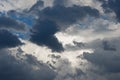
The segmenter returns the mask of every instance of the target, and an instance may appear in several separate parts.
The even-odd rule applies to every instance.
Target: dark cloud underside
[[[13,34],[6,30],[0,30],[0,49],[3,48],[15,47],[21,45],[22,44],[20,40],[19,40],[17,36],[13,35]]]
[[[62,46],[62,45],[55,36],[54,34],[59,30],[58,27],[59,26],[55,23],[51,21],[47,20],[42,20],[44,21],[38,21],[36,25],[35,25],[31,31],[32,31],[31,39],[30,40],[35,43],[39,45],[46,46],[50,48],[51,49],[53,50],[51,51],[55,51],[60,52],[64,50]]]
[[[55,76],[55,72],[50,69],[49,67],[44,64],[39,62],[36,58],[30,55],[28,55],[22,56],[18,54],[17,56],[19,56],[19,58],[20,59],[17,59],[9,53],[9,51],[4,50],[0,50],[0,79],[3,80],[53,80]],[[20,57],[23,57],[23,59],[21,58]],[[38,67],[38,69],[35,68]]]
[[[43,15],[41,16],[45,16],[43,17],[54,21],[59,24],[65,25],[69,25],[74,23],[85,18],[85,17],[89,15],[90,16],[94,17],[98,17],[99,15],[99,11],[97,11],[97,10],[92,8],[88,6],[82,6],[84,7],[73,5],[75,6],[69,7],[59,6],[58,4],[58,6],[50,7],[48,7],[43,10],[42,9],[42,13]]]

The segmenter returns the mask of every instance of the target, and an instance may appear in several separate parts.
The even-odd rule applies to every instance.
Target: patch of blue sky
[[[10,17],[14,19],[18,20],[26,24],[31,27],[32,26],[34,22],[34,18],[31,16],[27,16],[16,14],[12,13],[8,15],[10,16]]]
[[[32,17],[19,16],[14,14],[10,14],[12,15],[8,15],[14,19],[21,21],[27,24],[27,25],[32,26],[33,24],[33,22]],[[10,32],[16,35],[18,36],[16,37],[18,37],[25,40],[28,39],[29,39],[29,33],[30,35],[29,31],[25,32],[23,31],[22,33],[21,31],[9,30]],[[7,15],[6,12],[0,12],[0,16],[6,16]]]
[[[32,16],[26,16],[26,15],[12,12],[9,13],[8,11],[7,16],[8,16],[14,19],[22,22],[26,24],[27,25],[29,25],[26,27],[30,29],[33,25],[34,21],[34,17]],[[20,38],[23,39],[28,40],[29,38],[30,33],[29,30],[24,32],[25,31],[21,32],[21,31],[10,30],[10,32],[16,35]],[[6,13],[2,13],[1,17],[2,16],[6,16]]]

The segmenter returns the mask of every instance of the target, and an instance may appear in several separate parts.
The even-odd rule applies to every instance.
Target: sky
[[[120,80],[120,5],[120,0],[0,0],[0,80]]]

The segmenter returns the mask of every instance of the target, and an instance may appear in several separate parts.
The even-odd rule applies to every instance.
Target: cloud
[[[66,6],[69,0],[64,0],[58,1],[60,0],[54,0],[53,5],[56,6]]]
[[[107,1],[103,1],[103,3],[102,7],[105,8],[106,12],[113,12],[111,11],[115,12],[117,20],[120,21],[120,14],[119,16],[120,12],[120,9],[119,4],[120,6],[120,1],[118,0],[109,0]]]
[[[90,62],[94,64],[101,70],[103,70],[104,74],[107,73],[107,74],[111,74],[111,73],[113,74],[120,73],[120,69],[119,66],[120,68],[119,62],[120,64],[120,53],[119,55],[120,51],[119,48],[120,48],[119,44],[120,44],[119,38],[113,38],[115,39],[111,38],[113,39],[98,40],[97,40],[90,44],[93,45],[90,47],[94,49],[94,52],[92,53],[85,53],[83,54],[85,59],[86,59]]]
[[[0,64],[4,64],[0,66],[0,80],[8,80],[8,78],[12,80],[51,80],[120,80],[120,68],[119,70],[120,57],[119,53],[120,53],[119,47],[120,39],[120,24],[115,20],[114,13],[116,14],[116,18],[120,19],[119,18],[119,8],[118,10],[119,1],[115,0],[76,0],[30,0],[28,4],[28,0],[25,1],[21,0],[7,1],[9,0],[1,0],[0,5],[0,9],[7,11],[7,17],[5,16],[0,17],[0,45]],[[26,40],[19,40],[17,36],[13,35],[15,33],[10,30],[20,31],[24,31],[25,26],[21,26],[22,24],[21,22],[25,23],[29,25],[29,31],[27,26],[27,32],[20,34],[27,36]],[[26,43],[21,47],[21,41]],[[11,18],[13,14],[15,14],[15,19]],[[104,8],[109,11],[104,12]],[[10,50],[2,50],[6,48]],[[30,39],[28,41],[28,35]],[[5,24],[8,22],[10,24]],[[22,20],[25,19],[26,21]],[[19,49],[16,48],[19,47]],[[16,19],[17,16],[17,21]]]
[[[21,45],[22,45],[21,41],[19,40],[17,36],[13,35],[13,34],[6,30],[0,30],[0,49],[3,48],[15,47]]]
[[[61,59],[57,62],[56,66],[57,64],[56,69],[56,70],[58,74],[56,76],[55,80],[78,80],[79,79],[80,80],[81,76],[85,75],[84,74],[84,72],[80,69],[79,69],[72,67],[70,61],[66,59]]]
[[[40,10],[44,5],[44,1],[38,0],[29,10],[29,12],[34,12],[34,13]]]
[[[102,3],[98,2],[100,1],[94,0],[88,0],[90,1],[86,0],[62,0],[62,3],[61,4],[67,7],[74,6],[72,5],[83,6],[89,6],[89,7],[97,9],[100,13],[103,13],[103,8],[101,6]],[[60,4],[58,0],[55,0],[53,1],[57,3],[57,1],[59,5]]]
[[[78,21],[83,19],[89,15],[90,16],[94,17],[98,17],[99,15],[99,11],[97,11],[97,10],[92,8],[88,6],[82,6],[84,7],[80,6],[77,6],[75,5],[71,7],[67,7],[56,5],[58,6],[48,7],[46,8],[41,11],[41,14],[43,15],[39,15],[44,17],[42,18],[46,18],[50,20],[55,21],[58,25],[59,23],[60,27],[65,26],[67,26],[77,22]]]
[[[66,29],[63,33],[62,31],[57,33],[56,36],[59,40],[60,41],[65,45],[68,44],[73,45],[73,41],[82,42],[84,43],[85,41],[85,43],[88,42],[98,39],[111,38],[119,37],[120,34],[119,33],[120,27],[119,26],[120,24],[115,21],[111,20],[113,19],[109,19],[97,18],[98,19],[88,17],[83,21],[81,21],[68,27],[68,29]],[[108,36],[109,35],[111,36]]]
[[[16,11],[28,9],[28,10],[38,1],[36,0],[29,0],[31,1],[27,0],[23,1],[25,0],[11,0],[13,1],[9,0],[11,1],[7,0],[1,0],[0,3],[0,12],[13,10],[17,10]]]
[[[33,42],[38,44],[39,45],[45,45],[47,46],[54,51],[60,52],[64,50],[61,43],[59,42],[55,36],[55,34],[61,30],[61,31],[66,29],[72,24],[76,23],[78,21],[83,19],[88,16],[97,17],[99,16],[99,11],[88,6],[77,6],[75,5],[71,7],[67,7],[58,5],[54,5],[53,7],[47,7],[39,11],[38,18],[35,23],[35,27],[34,25],[33,27],[31,31],[32,31],[31,39],[29,39]],[[55,4],[57,4],[56,1]],[[50,30],[51,28],[53,30]],[[50,29],[49,28],[50,26]]]
[[[46,65],[43,63],[39,63],[41,62],[37,61],[37,59],[31,55],[24,55],[24,56],[20,54],[12,53],[9,52],[11,51],[7,50],[0,50],[0,65],[1,63],[0,68],[0,79],[3,80],[9,80],[7,79],[14,80],[37,80],[35,79],[44,80],[53,80],[55,76],[55,72]],[[10,54],[16,54],[17,55],[17,57],[16,57]]]
[[[31,41],[37,44],[42,46],[46,46],[51,49],[52,49],[52,51],[60,52],[64,50],[62,46],[62,45],[55,36],[54,34],[58,31],[59,31],[58,26],[57,24],[51,21],[47,20],[39,21],[38,19],[37,25],[36,23],[31,31],[32,31],[32,32],[30,40]]]
[[[6,16],[0,16],[0,28],[7,29],[11,29],[19,31],[25,31],[26,29],[25,24],[16,20]]]

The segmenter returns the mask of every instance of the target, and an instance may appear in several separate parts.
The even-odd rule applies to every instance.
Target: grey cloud
[[[73,44],[75,45],[67,44],[65,45],[65,49],[69,51],[73,51],[85,49],[86,45],[86,43],[82,42],[73,41]]]
[[[46,18],[50,20],[54,21],[58,24],[59,24],[61,28],[63,26],[64,27],[72,24],[78,21],[83,19],[88,15],[92,16],[93,17],[98,17],[99,15],[99,11],[88,6],[77,6],[75,5],[71,7],[58,6],[48,7],[41,11],[42,16],[45,16],[42,18]]]
[[[81,42],[74,41],[72,42],[76,45],[75,46],[81,47],[80,48],[85,46],[85,43]]]
[[[48,55],[48,57],[51,57],[53,59],[60,59],[62,57],[60,55],[50,54],[52,55]]]
[[[56,6],[66,6],[69,0],[54,0],[53,5]]]
[[[36,58],[30,55],[27,55],[23,56],[19,54],[16,55],[20,57],[17,57],[17,58],[11,55],[10,51],[6,50],[0,50],[0,79],[3,80],[54,80],[54,78],[56,74],[55,72],[46,65],[44,63],[40,63]]]
[[[25,31],[25,24],[11,18],[6,16],[0,16],[0,28],[7,29],[13,29],[19,31]]]
[[[91,47],[95,50],[94,53],[90,54],[89,53],[85,53],[83,54],[85,58],[86,59],[97,66],[101,69],[103,69],[106,71],[104,72],[113,73],[120,73],[120,70],[119,66],[120,68],[119,62],[120,64],[120,53],[119,55],[120,51],[119,48],[120,48],[119,44],[120,44],[119,38],[115,38],[117,39],[110,39],[106,42],[107,41],[103,42],[105,41],[100,41],[100,40],[96,42],[98,43],[92,44],[93,46]]]
[[[120,0],[110,0],[106,1],[104,0],[103,3],[102,7],[104,8],[106,12],[109,12],[114,11],[116,15],[117,20],[120,21],[120,9],[119,4],[120,6]]]
[[[55,34],[58,30],[59,32],[58,25],[52,21],[48,20],[42,20],[44,21],[38,20],[37,25],[36,23],[31,31],[32,32],[30,40],[31,41],[37,44],[42,46],[46,46],[51,49],[52,49],[53,53],[55,51],[56,52],[60,52],[64,51],[62,44],[61,44],[55,36]]]
[[[116,46],[112,45],[114,44],[109,44],[111,43],[107,41],[103,41],[103,46],[104,50],[115,51],[116,51]]]
[[[18,37],[9,32],[10,31],[4,30],[0,30],[0,49],[5,48],[9,48],[18,46],[23,44],[18,38]]]
[[[64,50],[62,45],[57,39],[55,36],[55,34],[61,30],[65,30],[67,28],[72,24],[76,23],[78,21],[83,19],[89,15],[90,16],[94,17],[98,17],[99,15],[99,11],[88,6],[77,6],[75,5],[71,7],[66,7],[63,5],[59,5],[58,2],[59,4],[58,0],[56,0],[55,2],[54,0],[54,4],[53,7],[47,7],[41,10],[38,10],[37,17],[38,15],[38,19],[36,19],[35,25],[33,27],[31,31],[32,35],[31,36],[30,42],[31,41],[39,45],[47,46],[49,48],[53,50],[51,51],[55,51],[60,52]],[[43,29],[42,27],[45,27],[44,30]],[[62,1],[64,4],[64,0]],[[52,21],[52,25],[51,23]],[[40,31],[42,30],[44,31]],[[45,37],[42,37],[43,36]]]
[[[56,69],[56,70],[58,74],[56,76],[55,80],[79,80],[82,78],[80,77],[84,75],[84,73],[81,69],[77,68],[73,68],[70,62],[68,61],[70,60],[64,59],[60,59],[57,64],[58,65]]]
[[[37,4],[35,4],[30,8],[28,12],[35,13],[35,12],[39,12],[44,5],[44,1],[39,0],[35,3]]]

